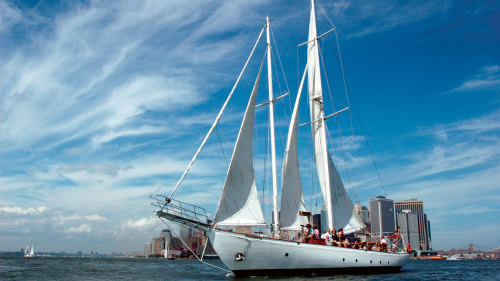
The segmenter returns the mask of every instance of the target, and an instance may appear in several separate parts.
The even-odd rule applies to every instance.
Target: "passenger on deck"
[[[343,233],[343,228],[340,228],[337,234],[338,240],[341,244],[345,239],[344,232]]]
[[[357,240],[352,244],[352,248],[356,249],[360,249],[360,244],[358,240]]]
[[[388,252],[387,251],[387,240],[383,237],[385,236],[381,236],[380,247],[380,251]]]
[[[334,228],[332,232],[332,238],[331,236],[333,246],[339,246],[338,235],[335,228]]]
[[[303,242],[307,242],[306,243],[312,238],[312,232],[311,225],[306,223],[305,228],[303,235]]]
[[[332,243],[332,236],[330,228],[329,229],[328,227],[327,232],[326,232],[321,235],[321,239],[324,239],[327,245],[331,245]]]
[[[316,239],[320,239],[320,232],[316,224],[314,224],[313,227],[313,238]]]
[[[346,238],[343,242],[343,247],[345,248],[349,248],[349,240]]]

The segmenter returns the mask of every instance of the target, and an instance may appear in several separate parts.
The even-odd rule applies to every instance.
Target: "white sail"
[[[24,256],[27,257],[33,257],[35,256],[34,251],[33,243],[31,241],[26,248],[24,252]]]
[[[352,203],[344,187],[329,153],[326,138],[323,97],[319,59],[318,45],[314,4],[314,0],[311,0],[311,8],[308,43],[308,86],[310,106],[311,123],[315,155],[317,171],[323,197],[327,210],[327,223],[329,228],[344,228],[345,233],[353,232],[363,227],[363,225],[359,220],[355,214]]]
[[[265,225],[263,214],[257,195],[253,165],[252,140],[256,97],[259,84],[261,71],[259,71],[242,123],[233,153],[226,178],[222,195],[219,204],[215,218],[216,225],[221,226],[225,226],[244,225],[248,226]]]
[[[343,228],[345,234],[351,233],[360,230],[364,228],[364,226],[357,215],[351,200],[348,194],[336,169],[330,155],[328,155],[328,159],[330,170],[330,179],[331,181],[330,186],[332,187],[331,194],[334,218],[334,226],[337,230]]]
[[[298,154],[298,142],[297,140],[299,103],[302,91],[306,71],[305,71],[301,82],[294,107],[290,124],[282,170],[282,191],[280,217],[280,227],[285,230],[300,230],[302,225],[308,224],[307,218],[303,216],[299,216],[299,211],[305,211],[306,209],[305,204],[299,171]]]

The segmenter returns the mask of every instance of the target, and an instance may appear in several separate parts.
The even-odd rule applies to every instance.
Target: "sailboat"
[[[26,248],[24,252],[24,257],[35,257],[33,244],[31,241]]]
[[[312,129],[312,148],[315,159],[316,172],[326,209],[326,223],[329,228],[342,229],[347,234],[362,230],[364,226],[358,217],[330,154],[327,143],[326,119],[348,109],[347,108],[325,116],[319,54],[318,49],[319,39],[332,31],[317,36],[314,0],[311,0],[311,6],[308,41],[300,45],[307,46],[307,61],[297,94],[290,122],[281,175],[281,204],[278,204],[278,188],[274,126],[274,102],[283,97],[274,98],[271,72],[271,50],[269,24],[268,18],[239,76],[210,129],[178,182],[169,196],[155,195],[152,204],[160,208],[154,212],[160,218],[173,222],[182,226],[195,228],[205,232],[222,262],[237,276],[257,276],[389,272],[397,271],[408,262],[409,257],[408,253],[375,251],[327,245],[319,239],[313,240],[304,240],[290,239],[283,234],[289,231],[300,232],[309,221],[301,184],[298,149],[299,105],[307,74],[307,86],[310,115],[310,122],[306,123]],[[176,200],[173,196],[218,123],[239,81],[265,30],[268,44],[266,48],[269,100],[265,104],[269,109],[272,173],[273,205],[272,232],[266,236],[237,230],[252,227],[267,226],[258,196],[254,170],[252,144],[257,92],[264,61],[262,62],[249,99],[232,155],[218,207],[214,218],[210,217],[204,208]]]

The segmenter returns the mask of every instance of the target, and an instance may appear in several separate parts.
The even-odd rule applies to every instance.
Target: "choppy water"
[[[183,260],[179,259],[172,261],[161,259],[97,258],[69,258],[39,257],[30,259],[19,257],[0,257],[0,279],[5,280],[228,280],[233,279],[226,272],[203,264],[195,260]],[[500,260],[454,261],[410,261],[399,273],[375,275],[343,275],[335,276],[279,278],[277,279],[306,280],[411,280],[500,280]],[[272,280],[276,278],[256,278],[238,279],[241,280]],[[222,263],[218,260],[209,260],[208,262],[224,267]]]

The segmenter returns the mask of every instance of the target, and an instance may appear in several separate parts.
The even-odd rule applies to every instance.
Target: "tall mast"
[[[326,137],[323,97],[319,59],[318,44],[315,15],[314,0],[311,0],[311,8],[308,43],[308,85],[310,105],[311,123],[314,146],[317,171],[321,188],[327,211],[327,223],[329,228],[334,229],[333,205],[332,207],[331,188],[332,190],[330,175],[329,155]]]
[[[269,18],[267,15],[266,20],[267,46],[267,65],[268,79],[269,101],[269,115],[270,125],[271,147],[272,171],[273,198],[273,229],[276,235],[279,235],[278,196],[276,161],[275,133],[274,116],[274,100],[273,95],[272,72],[271,50],[270,37],[270,25]]]

